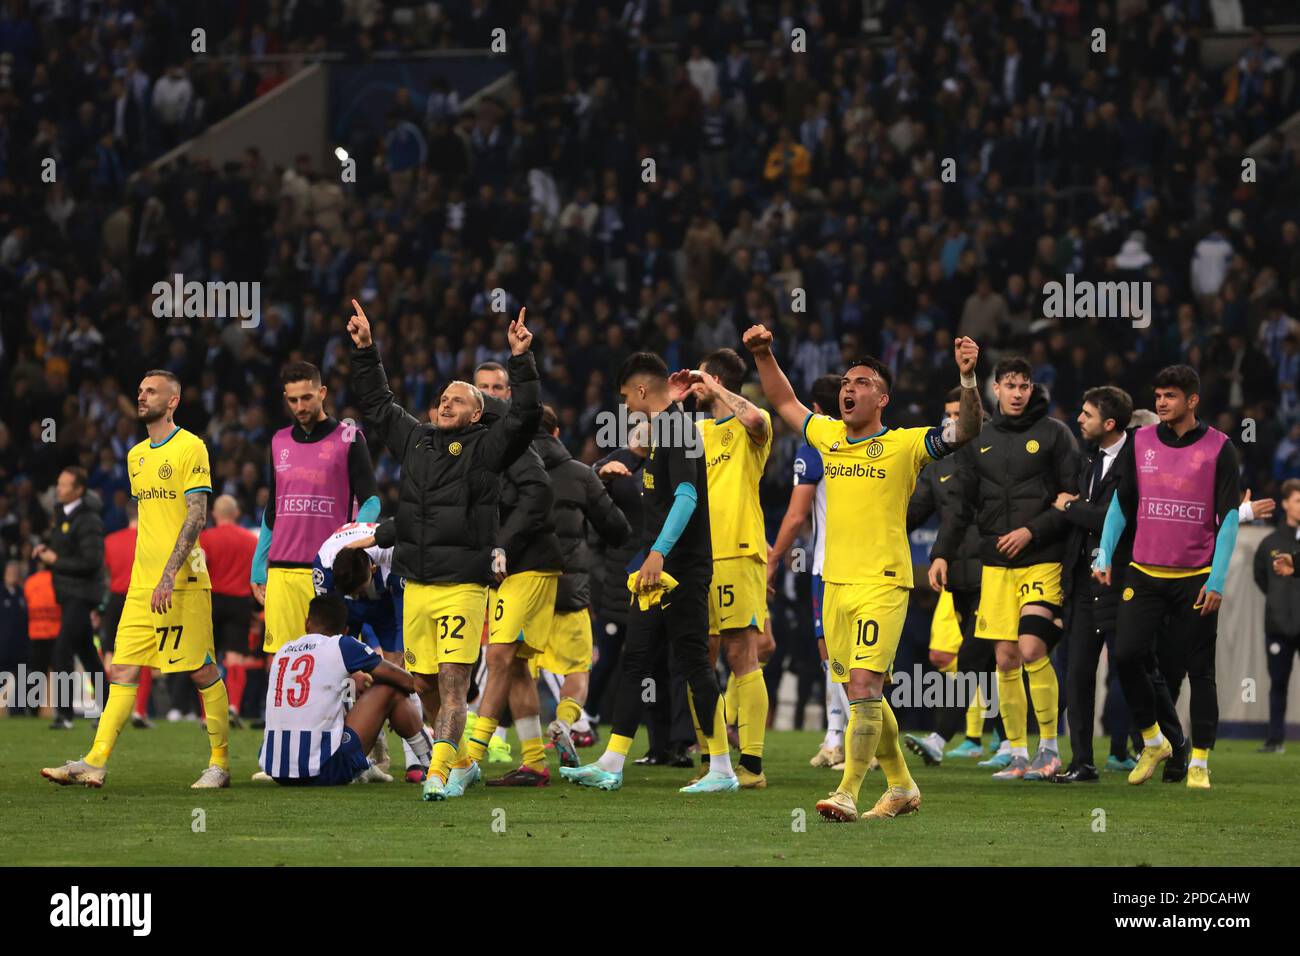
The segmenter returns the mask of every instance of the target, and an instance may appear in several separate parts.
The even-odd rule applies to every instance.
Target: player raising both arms
[[[229,787],[228,733],[229,727],[229,698],[215,663],[210,580],[198,536],[205,523],[211,484],[208,450],[201,439],[172,422],[182,391],[177,377],[167,370],[153,370],[145,374],[138,391],[138,419],[146,425],[148,438],[132,447],[126,456],[132,495],[138,504],[138,538],[128,591],[117,629],[114,658],[109,668],[110,690],[91,750],[84,758],[40,771],[43,777],[62,785],[103,786],[107,762],[120,731],[130,716],[142,667],[154,667],[165,673],[188,673],[202,696],[211,751],[210,764],[192,787],[198,789]]]
[[[841,421],[811,413],[799,400],[772,353],[772,332],[758,324],[744,332],[745,346],[754,354],[764,393],[779,415],[822,454],[826,484],[827,531],[824,578],[823,626],[833,679],[846,685],[850,708],[844,774],[838,789],[816,805],[824,819],[848,823],[858,819],[856,798],[873,756],[878,759],[889,787],[867,816],[885,818],[918,810],[921,795],[907,768],[899,742],[897,721],[883,697],[884,683],[901,637],[912,580],[911,557],[906,530],[907,507],[919,472],[927,463],[952,453],[979,433],[982,415],[974,371],[979,350],[973,339],[958,338],[954,348],[962,385],[959,415],[948,427],[890,429],[882,424],[882,413],[889,403],[892,375],[885,364],[870,355],[850,364],[844,375],[839,394]]]

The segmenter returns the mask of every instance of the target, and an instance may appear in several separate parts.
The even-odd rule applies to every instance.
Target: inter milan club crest
[[[462,443],[455,441],[448,446],[449,453],[454,456],[459,456],[462,451]]]
[[[173,475],[173,470],[168,462],[164,462],[160,467],[158,473],[159,478],[165,480],[169,479]]]
[[[733,436],[733,433],[729,431],[722,433],[721,442],[724,446],[729,444],[732,440]]]
[[[880,457],[884,451],[884,447],[882,442],[873,439],[866,447],[866,454],[869,459],[875,459]]]
[[[1030,454],[1036,454],[1040,449],[1040,444],[1035,440],[1031,439],[1025,444],[1026,451]]]

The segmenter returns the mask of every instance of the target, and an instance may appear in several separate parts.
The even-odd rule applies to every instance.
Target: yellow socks
[[[97,767],[105,766],[121,730],[129,718],[133,708],[138,685],[134,683],[129,684],[111,683],[109,689],[108,697],[101,715],[91,750],[85,755],[86,762]]]
[[[1036,661],[1026,664],[1024,669],[1028,672],[1029,689],[1039,727],[1040,737],[1045,744],[1053,744],[1058,734],[1059,700],[1059,686],[1057,676],[1051,664],[1050,657],[1046,655]]]
[[[688,686],[688,700],[697,736],[701,743],[701,755],[706,754],[711,757],[729,754],[730,750],[726,732],[725,709],[723,697],[719,694],[714,716],[712,734],[706,736],[704,732],[696,710],[693,693]]]
[[[219,678],[211,684],[199,689],[205,712],[205,720],[211,751],[210,764],[229,771],[229,701],[224,682]]]
[[[436,776],[445,783],[448,777],[451,765],[456,756],[457,749],[455,745],[445,740],[436,740],[433,745],[431,759],[428,773],[430,777]]]
[[[907,767],[903,753],[899,743],[899,727],[895,716],[887,701],[882,699],[880,703],[882,720],[881,731],[875,754],[889,786],[910,789],[915,785]]]
[[[515,719],[515,728],[521,742],[522,760],[522,765],[541,771],[546,769],[546,762],[544,746],[541,739],[540,719],[537,715]]]
[[[490,741],[499,723],[497,719],[478,715],[465,745],[464,751],[457,753],[454,765],[459,768],[469,767],[472,761],[482,761],[485,755]]]
[[[633,741],[632,737],[615,734],[611,734],[607,744],[607,749],[622,756],[626,756],[630,750]]]
[[[984,722],[984,712],[987,703],[984,699],[982,691],[977,685],[976,695],[966,710],[966,736],[972,740],[981,740]]]
[[[582,711],[582,706],[575,698],[565,697],[560,700],[556,710],[556,718],[571,727],[580,719]]]
[[[838,789],[850,795],[856,800],[872,759],[876,755],[883,731],[883,699],[850,701],[848,725],[845,736],[845,769]]]
[[[758,669],[738,678],[733,676],[728,689],[728,695],[734,687],[737,706],[737,725],[741,754],[741,765],[755,773],[761,773],[769,699],[762,669]]]
[[[1012,748],[1027,748],[1027,726],[1028,702],[1024,688],[1022,668],[1017,667],[1009,671],[998,670],[998,685],[1001,713],[1007,736],[1008,745]]]

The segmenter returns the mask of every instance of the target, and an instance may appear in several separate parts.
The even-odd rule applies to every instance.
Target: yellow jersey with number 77
[[[174,548],[187,514],[187,496],[192,493],[212,491],[208,451],[203,441],[195,435],[178,426],[169,436],[157,445],[146,439],[132,447],[127,456],[131,493],[138,506],[138,534],[129,588],[146,588],[151,590],[157,586]],[[211,588],[203,550],[197,541],[175,576],[174,590]]]

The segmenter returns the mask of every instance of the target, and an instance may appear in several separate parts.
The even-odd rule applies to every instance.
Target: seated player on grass
[[[387,720],[427,766],[433,743],[423,726],[420,713],[408,697],[414,689],[413,677],[345,633],[348,613],[344,600],[334,595],[319,595],[310,602],[305,635],[282,646],[271,661],[265,712],[267,722],[258,764],[275,782],[287,785],[337,785],[351,783],[372,767],[366,755]],[[356,702],[347,707],[356,687]]]

